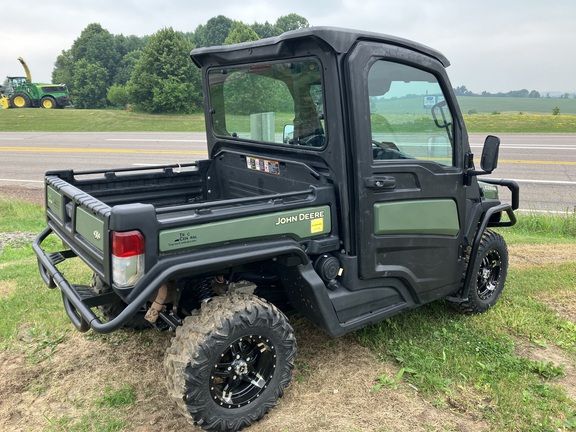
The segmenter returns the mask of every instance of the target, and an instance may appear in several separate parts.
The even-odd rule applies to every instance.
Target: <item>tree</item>
[[[234,23],[234,21],[222,15],[220,15],[210,19],[205,25],[199,25],[194,32],[194,42],[197,47],[206,47],[210,46],[223,45]]]
[[[68,88],[71,93],[73,92],[73,74],[74,62],[72,57],[71,50],[63,50],[61,54],[57,58],[55,63],[55,67],[52,73],[52,83],[62,83],[66,84]]]
[[[275,25],[279,28],[284,32],[298,29],[303,28],[307,28],[310,26],[307,19],[295,13],[292,13],[285,16],[282,16],[278,18]]]
[[[127,85],[129,98],[139,109],[149,112],[186,113],[191,112],[199,108],[202,102],[202,96],[199,70],[194,66],[188,55],[193,46],[183,33],[177,32],[170,28],[165,28],[152,35],[143,51],[130,80]]]
[[[147,37],[141,38],[134,36],[112,35],[99,24],[93,23],[87,26],[73,43],[71,48],[63,51],[56,61],[51,80],[56,83],[66,83],[77,108],[100,108],[102,100],[106,101],[106,93],[108,88],[115,84],[125,84],[130,78],[138,57],[137,53],[144,45]],[[87,76],[97,77],[99,83],[102,87],[98,96],[87,82]],[[90,97],[83,94],[90,87]],[[84,83],[81,88],[77,88],[77,83]],[[102,82],[102,71],[106,71]],[[75,76],[78,71],[83,76]],[[93,101],[97,105],[90,105]],[[95,66],[89,68],[89,64]]]
[[[458,86],[460,87],[456,87],[454,90],[456,96],[471,96],[475,94],[469,90],[468,90],[466,86]]]
[[[238,43],[258,40],[259,38],[258,34],[249,26],[241,22],[235,22],[230,31],[227,37],[224,42],[224,45],[228,45]]]
[[[75,90],[74,99],[75,106],[79,108],[102,108],[106,107],[106,94],[107,90],[106,82],[108,78],[108,72],[104,67],[97,63],[90,63],[85,58],[75,63],[74,68],[74,76],[73,85]]]
[[[529,93],[528,97],[531,98],[541,98],[541,96],[539,92],[535,90],[533,90]]]
[[[267,38],[276,36],[280,35],[283,31],[282,29],[266,21],[264,24],[258,23],[251,24],[251,28],[255,31],[259,38]]]
[[[130,78],[142,54],[142,50],[138,50],[129,52],[123,57],[121,62],[116,71],[116,74],[113,80],[114,84],[122,85],[126,85]]]
[[[113,82],[112,81],[122,57],[121,53],[117,49],[115,38],[110,32],[102,28],[100,24],[93,23],[88,25],[82,32],[79,38],[74,41],[71,50],[71,54],[74,61],[85,60],[91,64],[98,64],[106,70],[106,87],[111,86]]]

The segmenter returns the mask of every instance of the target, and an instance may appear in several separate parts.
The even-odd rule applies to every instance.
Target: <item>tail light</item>
[[[144,236],[138,231],[131,231],[127,232],[112,232],[112,259],[113,281],[118,287],[126,287],[136,284],[143,275],[144,271],[145,241]]]

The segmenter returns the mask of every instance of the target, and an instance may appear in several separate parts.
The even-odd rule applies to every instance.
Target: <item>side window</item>
[[[408,159],[430,160],[445,166],[453,166],[454,162],[453,125],[452,116],[446,103],[441,87],[433,74],[403,64],[382,60],[374,62],[369,72],[368,80],[373,160]]]

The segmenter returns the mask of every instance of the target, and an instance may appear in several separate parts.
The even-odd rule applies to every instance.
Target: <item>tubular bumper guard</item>
[[[119,298],[114,292],[98,295],[90,292],[86,293],[88,287],[70,284],[55,266],[68,258],[75,258],[77,254],[69,250],[53,253],[46,253],[41,246],[43,242],[53,231],[49,226],[33,241],[33,248],[37,256],[40,275],[49,289],[58,286],[61,291],[65,309],[70,319],[79,331],[85,332],[91,328],[98,333],[109,333],[120,328],[144,306],[156,293],[161,286],[176,275],[200,274],[218,270],[224,267],[228,267],[258,260],[269,259],[285,256],[292,256],[301,264],[309,264],[308,255],[295,240],[287,238],[257,241],[227,245],[225,249],[203,250],[166,257],[154,265],[133,288],[126,298],[126,307],[117,317],[104,324],[91,309],[96,306],[107,304]]]

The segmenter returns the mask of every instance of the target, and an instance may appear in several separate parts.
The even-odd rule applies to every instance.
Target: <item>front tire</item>
[[[26,93],[18,92],[13,95],[10,100],[13,107],[18,108],[27,108],[31,106],[31,102],[30,98]]]
[[[472,264],[473,266],[470,270],[472,274],[471,280],[467,287],[463,287],[462,297],[466,301],[460,302],[449,302],[451,306],[459,312],[464,313],[481,313],[485,312],[496,304],[503,289],[507,275],[508,265],[508,252],[506,244],[502,236],[494,231],[487,229],[482,236],[478,252]]]
[[[187,317],[177,330],[164,362],[167,389],[179,409],[191,423],[209,431],[236,431],[250,425],[264,416],[276,403],[291,379],[297,347],[293,330],[284,314],[274,306],[253,295],[235,293],[213,298],[211,302],[204,304],[198,314]]]

